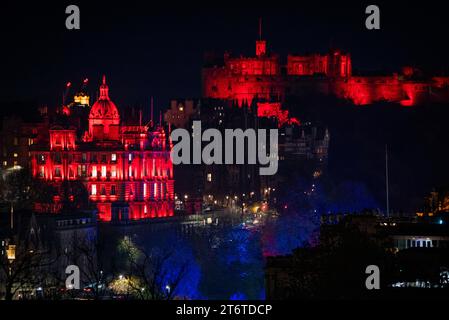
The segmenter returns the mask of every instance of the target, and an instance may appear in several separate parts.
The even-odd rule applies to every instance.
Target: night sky
[[[252,3],[211,1],[207,4],[176,3],[156,4],[152,1],[137,2],[64,2],[57,4],[40,2],[32,4],[8,1],[3,3],[0,30],[2,42],[1,51],[0,103],[26,102],[34,109],[36,104],[59,105],[65,83],[71,81],[75,90],[85,77],[90,79],[89,93],[94,97],[101,75],[106,73],[112,98],[120,107],[129,106],[149,108],[150,96],[154,96],[156,108],[165,108],[170,98],[200,97],[201,91],[201,68],[205,52],[223,53],[226,49],[236,54],[254,54],[254,41],[257,37],[259,16],[263,18],[263,37],[268,40],[269,49],[284,56],[289,52],[298,53],[325,52],[332,46],[351,52],[355,71],[394,71],[407,63],[445,72],[449,68],[447,39],[448,21],[443,5],[414,5],[404,2],[393,5],[378,3],[381,13],[381,30],[369,31],[364,27],[366,3],[351,4],[347,2],[331,3],[314,1],[311,5],[302,0],[295,5],[277,0],[275,5],[265,2]],[[81,30],[65,30],[65,7],[71,3],[79,5],[81,13]]]

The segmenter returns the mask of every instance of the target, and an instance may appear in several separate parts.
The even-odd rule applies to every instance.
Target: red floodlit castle
[[[365,105],[380,101],[396,102],[404,106],[413,106],[428,102],[449,102],[449,77],[418,78],[416,70],[410,67],[404,68],[402,74],[394,74],[390,76],[352,76],[352,64],[350,55],[334,49],[325,55],[315,54],[303,56],[295,55],[288,55],[286,63],[281,63],[279,56],[267,53],[266,41],[260,39],[256,44],[256,57],[232,57],[226,53],[223,62],[210,64],[203,70],[203,96],[207,98],[226,99],[237,101],[241,104],[244,100],[251,104],[251,100],[256,97],[269,102],[282,102],[288,95],[295,95],[299,96],[309,92],[330,95],[349,100],[358,105]]]
[[[173,167],[165,132],[161,124],[157,126],[122,122],[117,107],[110,99],[105,77],[103,77],[99,98],[92,106],[88,114],[88,125],[84,134],[78,134],[76,126],[55,124],[49,128],[49,141],[44,145],[35,145],[31,153],[31,163],[32,173],[35,178],[42,179],[59,189],[63,181],[81,181],[87,189],[90,201],[94,202],[98,209],[98,216],[101,221],[119,221],[173,216],[174,190]],[[77,106],[72,106],[64,111],[66,117],[74,116]],[[59,196],[55,196],[53,211],[58,211]],[[87,108],[84,104],[78,108]]]

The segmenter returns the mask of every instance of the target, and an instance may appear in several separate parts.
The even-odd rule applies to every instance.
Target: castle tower
[[[259,40],[256,41],[256,56],[258,57],[266,55],[266,41],[264,40],[262,40],[262,21],[260,17],[259,20]]]
[[[89,118],[89,138],[92,140],[119,140],[119,130],[120,118],[117,107],[109,98],[109,89],[104,75],[100,89],[100,97],[93,105],[90,111]]]

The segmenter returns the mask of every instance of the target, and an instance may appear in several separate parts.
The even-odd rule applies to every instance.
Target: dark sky
[[[418,5],[395,1],[395,5],[377,2],[381,12],[381,31],[368,31],[364,26],[366,6],[372,3],[330,2],[311,1],[310,5],[298,0],[295,5],[288,1],[256,2],[210,1],[206,4],[193,2],[156,4],[152,1],[135,2],[129,1],[111,2],[62,2],[58,4],[38,2],[32,3],[9,1],[1,4],[2,11],[0,26],[1,45],[0,76],[0,101],[29,101],[35,104],[47,104],[51,106],[60,103],[65,82],[72,81],[75,89],[84,77],[90,78],[90,91],[94,95],[102,73],[107,75],[112,99],[120,106],[138,106],[149,107],[150,96],[154,96],[156,108],[166,107],[170,98],[183,97],[199,97],[201,90],[201,67],[205,51],[214,51],[221,54],[226,49],[238,54],[253,54],[258,30],[258,17],[263,18],[263,33],[271,50],[284,55],[288,53],[324,52],[332,45],[351,52],[355,70],[394,70],[408,63],[437,70],[446,70],[449,66],[448,33],[449,25],[444,5],[426,1]],[[81,12],[81,31],[65,30],[65,7],[69,4],[78,4]]]

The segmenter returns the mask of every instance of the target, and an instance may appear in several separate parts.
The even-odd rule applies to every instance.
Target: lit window
[[[143,194],[145,198],[147,195],[147,185],[148,184],[144,183],[143,188]]]
[[[117,176],[116,167],[114,166],[112,166],[111,171],[111,177],[115,178]]]
[[[92,166],[92,177],[96,178],[97,176],[97,167],[96,166]]]
[[[39,175],[40,177],[44,177],[45,175],[45,170],[44,166],[41,166],[40,169]]]
[[[101,175],[102,177],[106,177],[106,166],[102,166],[101,169]]]
[[[91,188],[91,195],[97,195],[97,189],[95,184],[93,184]]]
[[[3,166],[7,166],[7,161],[3,161]]]
[[[129,177],[132,177],[133,175],[132,171],[132,167],[130,165],[129,168],[129,172],[128,173]]]
[[[114,161],[114,163],[117,159],[117,155],[114,153],[112,154],[111,155],[111,161]]]
[[[131,163],[132,159],[132,155],[131,152],[128,156],[128,159]]]
[[[157,183],[154,183],[154,197],[157,198]]]
[[[14,158],[17,158],[19,156],[17,155],[19,154],[15,153],[13,154]]]
[[[212,175],[213,174],[209,173],[207,175],[207,182],[211,182],[212,180]]]

